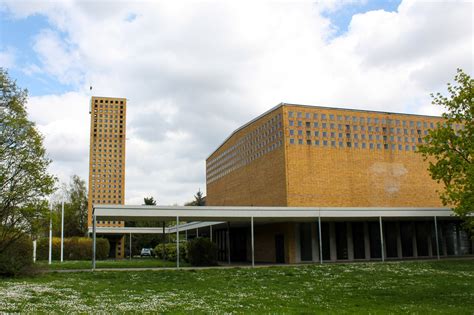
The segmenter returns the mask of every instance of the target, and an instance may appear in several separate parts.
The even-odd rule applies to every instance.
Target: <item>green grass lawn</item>
[[[32,277],[0,280],[0,312],[48,313],[53,312],[95,312],[118,313],[128,312],[215,313],[405,313],[424,313],[474,314],[474,260],[459,260],[455,261],[442,261],[336,264],[258,268],[212,269],[196,270],[119,271],[64,273],[47,273]]]
[[[96,262],[96,268],[149,268],[176,267],[176,262],[168,261],[161,260],[153,258],[135,258],[131,260],[127,259],[115,260],[102,260]],[[61,262],[57,261],[53,261],[50,266],[47,261],[40,261],[36,263],[41,269],[54,270],[88,269],[92,269],[92,265],[91,261],[67,261]],[[180,262],[180,266],[188,266],[190,265],[184,262]]]

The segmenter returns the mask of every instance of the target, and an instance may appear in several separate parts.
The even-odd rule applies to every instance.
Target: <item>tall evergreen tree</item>
[[[205,206],[206,204],[206,198],[200,190],[200,188],[194,197],[194,200],[190,202],[185,203],[185,206]]]
[[[156,206],[156,200],[153,200],[155,199],[151,196],[152,197],[144,197],[144,205],[151,205]]]

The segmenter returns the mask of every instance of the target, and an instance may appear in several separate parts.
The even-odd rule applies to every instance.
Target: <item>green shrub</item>
[[[37,242],[37,250],[36,254],[37,260],[48,260],[49,246],[49,238],[40,238]],[[52,242],[52,259],[55,260],[60,260],[60,239],[61,238],[53,237]]]
[[[199,237],[189,241],[187,251],[187,256],[190,263],[194,266],[212,266],[217,265],[217,246],[207,238],[199,238]]]
[[[104,238],[100,238],[96,239],[96,255],[97,259],[107,259],[109,256],[110,248],[110,244],[108,240]]]
[[[23,236],[8,247],[0,255],[0,275],[7,276],[14,276],[27,273],[33,270],[33,251],[32,240],[27,235],[23,235]]]
[[[73,237],[64,239],[64,260],[88,260],[92,259],[92,239],[84,237]],[[108,240],[104,238],[96,238],[96,259],[107,259],[109,255],[110,245]],[[37,252],[37,260],[47,260],[49,252],[49,238],[43,238],[38,241]],[[61,239],[57,237],[53,237],[52,242],[52,260],[60,260],[60,246]]]
[[[163,244],[161,244],[157,245],[154,249],[155,254],[157,258],[170,261],[176,261],[177,254],[176,247],[176,243],[169,243],[165,245],[163,250]],[[187,260],[187,244],[185,243],[180,243],[179,246],[180,256],[180,260],[188,261]]]

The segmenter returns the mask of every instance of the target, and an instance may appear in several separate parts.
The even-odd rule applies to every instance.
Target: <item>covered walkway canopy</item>
[[[452,210],[447,208],[379,207],[251,207],[229,206],[156,206],[106,205],[94,205],[93,212],[93,268],[95,268],[95,243],[97,230],[96,226],[97,220],[134,221],[142,220],[153,221],[176,221],[176,226],[166,228],[164,233],[177,233],[177,267],[179,267],[179,232],[199,226],[209,226],[225,222],[251,222],[251,247],[252,267],[254,264],[254,222],[311,222],[318,221],[320,226],[321,220],[356,219],[378,219],[380,223],[380,231],[382,235],[382,219],[399,218],[433,218],[436,225],[436,218],[441,217],[445,218],[454,216]],[[148,229],[148,233],[160,233],[157,228],[129,228],[125,227],[107,228],[100,227],[106,233],[146,233],[146,231],[140,232],[139,229]],[[187,223],[183,225],[179,224],[180,220],[187,221],[202,221]],[[322,255],[322,250],[320,245],[320,255]],[[382,245],[383,249],[383,237],[381,237]],[[319,237],[321,243],[321,235]]]

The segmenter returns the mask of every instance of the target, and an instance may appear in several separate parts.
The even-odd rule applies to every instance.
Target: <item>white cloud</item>
[[[187,3],[170,5],[163,2],[66,2],[33,8],[16,4],[17,17],[35,13],[46,14],[52,25],[51,30],[39,30],[35,48],[42,63],[39,67],[62,82],[75,85],[77,91],[61,95],[30,98],[30,112],[44,133],[46,146],[55,161],[52,168],[65,179],[74,172],[87,179],[88,155],[88,88],[91,83],[95,95],[128,97],[126,196],[128,203],[140,203],[144,195],[153,195],[161,204],[182,203],[191,198],[198,188],[205,190],[205,159],[235,128],[282,101],[309,104],[428,114],[440,112],[430,105],[429,93],[441,89],[453,78],[456,66],[472,73],[472,4],[465,2],[424,2],[404,1],[397,12],[372,11],[354,16],[348,32],[331,40],[333,26],[320,12],[340,9],[338,2],[238,3]]]
[[[472,14],[473,4],[468,2],[439,2],[405,1],[399,7],[398,12],[373,11],[368,13],[355,15],[352,20],[348,37],[353,37],[357,39],[355,51],[363,57],[363,61],[369,66],[395,66],[400,64],[417,63],[442,53],[455,51],[459,46],[463,46],[472,41],[472,29],[467,28],[472,21]]]
[[[36,75],[34,74],[39,74],[43,73],[43,71],[38,65],[34,64],[28,64],[22,68],[22,72],[29,76]]]
[[[79,51],[76,48],[74,44],[63,40],[57,32],[47,29],[40,31],[35,40],[34,49],[37,53],[42,63],[41,70],[55,77],[60,82],[64,84],[78,84],[83,81],[83,76],[84,70],[82,67],[82,62]],[[35,66],[33,65],[31,69],[36,70]]]
[[[79,174],[83,179],[88,179],[88,158],[89,150],[88,146],[90,122],[89,113],[88,98],[86,95],[74,92],[70,92],[62,95],[53,95],[37,97],[30,97],[27,107],[30,119],[36,122],[38,129],[44,136],[44,143],[47,149],[47,153],[53,162],[50,166],[50,171],[57,176],[63,181],[68,181],[70,176],[74,174]]]
[[[0,51],[0,65],[5,68],[10,68],[15,66],[15,52],[13,48],[9,47],[2,51]]]

